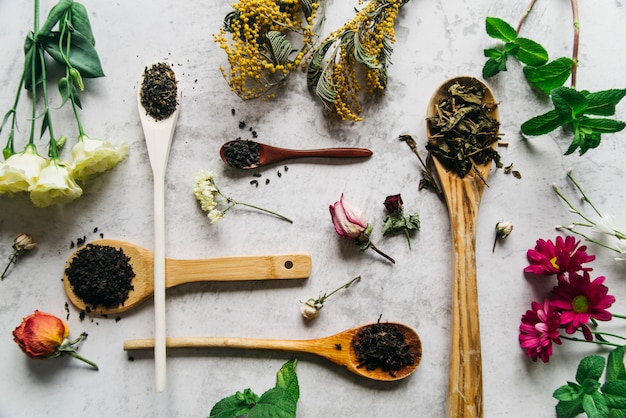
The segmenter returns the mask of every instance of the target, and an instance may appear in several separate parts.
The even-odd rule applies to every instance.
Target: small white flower
[[[513,223],[509,221],[500,221],[496,224],[495,229],[497,234],[500,238],[504,238],[508,237],[511,233],[514,227]]]
[[[113,146],[110,142],[96,139],[92,139],[83,134],[78,139],[71,152],[73,160],[73,166],[72,175],[75,179],[80,181],[87,180],[114,167],[128,156],[128,145],[125,143],[117,147]]]
[[[28,190],[31,186],[35,184],[43,168],[48,164],[48,160],[38,155],[35,145],[27,145],[23,152],[11,155],[0,167],[0,194],[6,193],[11,194]]]
[[[82,190],[72,177],[69,164],[62,162],[57,159],[52,159],[46,167],[42,169],[37,182],[29,188],[31,201],[38,207],[44,207],[55,204],[69,202],[81,196]]]
[[[619,251],[620,251],[621,255],[620,257],[616,257],[616,260],[625,261],[626,261],[626,241],[622,240],[618,240],[616,247]]]
[[[610,214],[606,214],[601,216],[599,221],[595,223],[594,227],[592,229],[593,231],[613,236],[615,234],[616,226],[613,218]]]
[[[208,217],[211,221],[211,223],[215,223],[220,219],[224,217],[224,213],[225,212],[214,209],[212,210],[210,210],[208,214]]]
[[[311,298],[304,302],[301,306],[301,310],[302,316],[306,319],[313,319],[318,316],[323,305],[319,304],[315,299]]]

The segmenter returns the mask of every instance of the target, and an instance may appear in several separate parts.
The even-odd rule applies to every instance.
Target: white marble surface
[[[114,170],[88,184],[83,197],[68,206],[37,209],[25,198],[0,197],[0,257],[7,259],[13,237],[24,230],[36,236],[40,247],[20,260],[0,286],[0,417],[120,416],[139,417],[203,417],[220,398],[248,387],[259,394],[273,386],[277,369],[294,354],[266,352],[182,350],[168,353],[166,392],[155,393],[152,355],[135,353],[132,363],[122,348],[123,340],[153,335],[153,306],[151,300],[120,319],[89,317],[81,321],[77,310],[70,306],[68,322],[74,337],[84,330],[90,335],[78,352],[101,365],[97,373],[70,357],[42,362],[28,359],[12,341],[11,332],[35,308],[66,318],[62,268],[72,251],[69,243],[84,235],[90,240],[98,238],[95,227],[105,236],[153,247],[151,174],[135,101],[137,79],[146,64],[163,59],[173,64],[184,96],[166,179],[167,256],[180,259],[309,251],[313,258],[313,271],[309,280],[253,283],[194,284],[167,291],[167,329],[170,336],[212,335],[296,339],[318,338],[379,318],[414,326],[423,340],[423,359],[415,375],[395,384],[367,382],[321,359],[300,354],[297,369],[301,392],[297,416],[436,417],[444,416],[449,354],[451,249],[448,219],[444,205],[430,192],[416,190],[420,175],[419,161],[397,137],[409,133],[423,145],[425,106],[432,92],[446,77],[481,74],[483,49],[493,44],[484,32],[485,16],[498,16],[516,25],[527,2],[494,0],[410,1],[399,19],[387,95],[365,106],[363,123],[336,122],[325,117],[320,104],[310,99],[303,74],[295,74],[276,99],[244,103],[231,92],[217,69],[227,61],[213,39],[231,2],[86,1],[106,77],[86,82],[82,116],[88,135],[130,144],[130,157]],[[606,137],[601,146],[584,156],[563,156],[570,139],[560,132],[526,141],[519,135],[519,124],[549,107],[526,85],[517,62],[509,62],[509,72],[488,81],[501,103],[502,130],[510,146],[501,149],[504,164],[513,163],[523,176],[521,181],[499,171],[491,174],[479,214],[476,254],[483,353],[485,417],[555,417],[552,391],[572,378],[582,355],[598,351],[592,346],[568,342],[557,348],[550,364],[534,363],[524,356],[517,342],[519,317],[545,289],[524,276],[525,254],[538,238],[555,238],[554,225],[574,220],[549,187],[553,182],[573,194],[564,176],[570,167],[595,203],[623,226],[626,132]],[[580,1],[582,35],[578,87],[593,91],[624,86],[626,60],[616,49],[626,38],[626,13],[623,0]],[[375,155],[366,162],[347,164],[306,161],[288,163],[288,173],[279,165],[263,170],[259,188],[250,186],[251,174],[228,169],[217,156],[221,143],[250,133],[237,128],[241,119],[258,132],[258,141],[294,148],[351,146],[370,147]],[[32,25],[31,2],[0,1],[0,110],[10,107],[23,62],[22,39]],[[194,176],[199,169],[216,170],[220,187],[235,198],[271,208],[295,219],[293,225],[239,207],[213,226],[198,208],[191,191]],[[570,55],[572,36],[570,2],[538,2],[522,33],[544,44],[553,57]],[[342,194],[366,211],[375,228],[372,240],[398,261],[394,267],[371,251],[364,253],[334,233],[327,207]],[[407,211],[419,211],[423,229],[414,237],[411,251],[402,237],[380,237],[385,195],[402,193]],[[613,255],[592,244],[589,249],[598,255],[595,267],[617,298],[615,312],[626,311],[626,264],[613,261]],[[363,281],[330,299],[317,320],[306,323],[299,314],[299,301],[336,287],[360,274]],[[325,34],[351,17],[356,1],[329,0]],[[514,221],[514,233],[492,253],[493,225],[502,218]],[[76,131],[67,107],[54,125],[72,141]],[[26,111],[22,111],[20,142],[27,137]],[[617,118],[626,120],[626,106],[618,105]],[[42,0],[42,12],[53,4]]]

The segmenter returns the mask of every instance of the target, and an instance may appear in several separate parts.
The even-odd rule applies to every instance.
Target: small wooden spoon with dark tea
[[[322,157],[329,158],[349,158],[368,157],[372,155],[372,151],[364,148],[335,148],[300,150],[282,148],[260,143],[254,141],[237,139],[225,143],[220,149],[220,157],[227,164],[232,167],[240,169],[253,169],[268,165],[285,160],[304,158]]]
[[[366,378],[381,381],[395,381],[405,378],[414,372],[420,363],[422,352],[421,341],[418,334],[411,328],[405,325],[397,323],[379,323],[365,325],[350,329],[328,337],[309,340],[285,340],[221,337],[189,337],[167,338],[166,343],[168,348],[221,348],[258,349],[308,353],[317,355],[343,367],[351,372]],[[363,331],[367,333],[381,325],[391,326],[394,331],[402,334],[404,339],[404,350],[411,354],[412,361],[395,370],[385,371],[379,368],[370,370],[365,365],[361,366],[358,356],[354,348],[355,341],[360,341],[359,333]],[[152,349],[154,345],[154,339],[138,339],[124,341],[124,350]]]
[[[444,82],[432,96],[427,112],[427,131],[429,143],[427,147],[433,156],[433,162],[447,205],[451,226],[453,254],[452,258],[453,272],[452,322],[447,417],[483,417],[482,368],[475,252],[477,215],[482,195],[491,166],[497,141],[499,118],[496,101],[492,93],[484,83],[472,77],[460,77]],[[464,143],[459,144],[459,138],[476,129],[475,122],[484,118],[484,126],[479,138],[466,138]],[[457,146],[471,150],[463,160],[454,161],[461,151],[453,150]],[[454,158],[446,158],[450,149]],[[484,135],[492,135],[491,139],[485,141]],[[468,126],[458,126],[461,122]],[[466,112],[471,118],[464,117]],[[478,158],[479,151],[484,153]]]

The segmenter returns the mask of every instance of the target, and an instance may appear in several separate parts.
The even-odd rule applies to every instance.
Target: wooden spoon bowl
[[[322,357],[345,368],[349,371],[365,378],[380,381],[395,381],[406,378],[416,370],[421,360],[422,352],[421,341],[416,331],[405,325],[397,323],[389,323],[402,333],[413,357],[413,362],[391,373],[380,369],[369,370],[364,366],[360,366],[354,347],[354,343],[360,331],[377,324],[368,324],[353,328],[328,337],[309,340],[285,340],[221,337],[189,337],[167,338],[166,343],[168,348],[221,348],[258,349],[308,353]],[[154,339],[137,339],[124,341],[124,350],[152,349],[154,345]]]
[[[310,255],[302,253],[293,254],[220,257],[222,258],[184,260],[165,258],[165,287],[169,288],[186,283],[206,281],[231,281],[308,278],[311,272],[312,264]],[[149,250],[134,244],[117,240],[103,239],[87,244],[94,245],[109,246],[121,250],[130,259],[129,263],[135,274],[132,283],[134,289],[129,292],[128,297],[124,303],[115,307],[89,306],[75,293],[66,272],[75,258],[83,248],[74,252],[66,262],[64,272],[64,287],[67,295],[72,304],[81,310],[103,315],[120,313],[132,309],[151,297],[154,291],[153,272],[153,253]]]
[[[448,417],[483,417],[483,399],[481,350],[475,252],[476,248],[476,230],[478,210],[489,172],[491,167],[491,163],[477,165],[466,175],[462,178],[455,172],[448,170],[436,157],[432,159],[447,205],[451,225],[453,278],[451,346],[448,393]],[[499,116],[494,95],[486,85],[473,77],[460,77],[446,81],[434,93],[429,103],[427,117],[436,116],[436,106],[443,97],[449,96],[448,90],[453,84],[481,83],[485,90],[483,102],[491,105],[489,113],[493,119],[498,120]],[[428,138],[432,137],[430,127],[427,122]]]

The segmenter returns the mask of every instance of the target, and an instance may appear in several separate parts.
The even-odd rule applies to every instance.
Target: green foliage
[[[277,373],[275,387],[268,390],[259,397],[255,394],[249,388],[221,400],[215,404],[210,413],[210,418],[234,418],[242,416],[246,416],[249,418],[295,418],[297,403],[300,394],[297,376],[295,371],[297,360],[293,359],[284,364]]]
[[[534,136],[548,133],[562,126],[570,126],[574,136],[573,140],[565,154],[570,154],[579,149],[580,156],[590,149],[595,148],[600,144],[601,134],[618,132],[626,128],[626,123],[617,120],[605,118],[592,118],[588,115],[601,116],[612,116],[615,112],[615,106],[626,94],[626,89],[615,89],[591,93],[585,91],[581,92],[571,88],[559,87],[551,91],[551,98],[555,109],[532,118],[521,125],[521,131],[526,135]]]
[[[556,406],[556,411],[558,418],[572,418],[584,413],[590,418],[626,418],[626,371],[624,363],[625,346],[614,349],[609,355],[606,364],[605,383],[601,385],[600,380],[605,368],[605,361],[603,357],[595,355],[584,357],[579,364],[576,375],[576,382],[568,382],[553,392],[553,397],[559,401]]]

